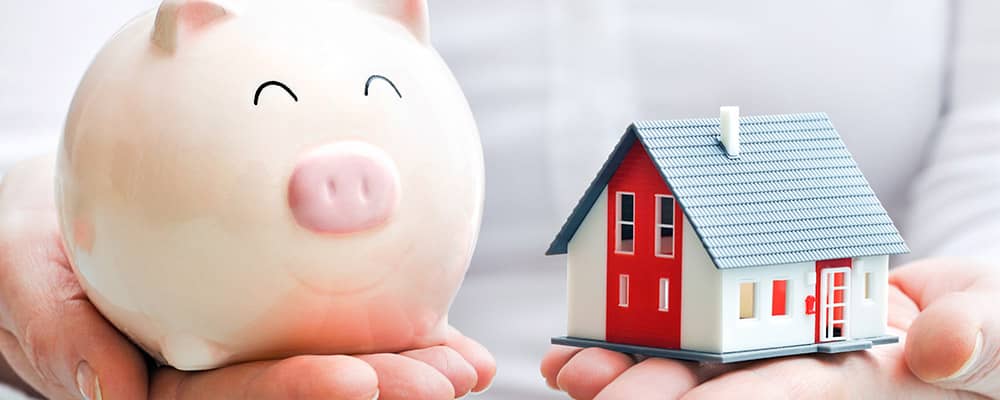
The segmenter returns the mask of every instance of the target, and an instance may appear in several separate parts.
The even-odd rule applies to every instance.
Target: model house
[[[899,339],[886,335],[889,256],[908,252],[908,248],[826,114],[820,113],[748,117],[740,119],[737,107],[723,107],[721,118],[638,122],[630,126],[550,246],[548,255],[568,254],[568,337],[554,338],[553,343],[586,347],[597,346],[632,353],[692,360],[731,362],[815,352],[833,353],[866,349],[878,344],[895,343]]]

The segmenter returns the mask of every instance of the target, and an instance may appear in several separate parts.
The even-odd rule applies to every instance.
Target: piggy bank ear
[[[166,0],[160,5],[156,18],[152,38],[153,43],[165,50],[172,52],[176,49],[183,36],[216,23],[230,14],[230,10],[217,0]]]
[[[410,30],[413,34],[421,43],[428,44],[430,43],[428,10],[427,5],[427,0],[358,0],[363,6],[373,8],[376,12],[398,21],[405,27]]]

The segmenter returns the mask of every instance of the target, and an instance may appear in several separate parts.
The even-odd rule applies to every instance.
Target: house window
[[[663,277],[660,281],[659,311],[665,312],[669,312],[669,279]]]
[[[619,276],[619,306],[628,308],[629,298],[629,276],[624,274]]]
[[[756,288],[756,282],[744,282],[740,284],[740,319],[751,319],[755,318]]]
[[[675,199],[671,196],[661,195],[656,195],[656,218],[657,224],[655,233],[656,255],[660,257],[672,258],[675,253],[675,234],[674,230],[675,226],[674,219],[674,203]]]
[[[873,300],[872,287],[872,273],[866,272],[864,275],[864,298],[867,300]]]
[[[788,280],[774,280],[772,284],[772,316],[787,316],[788,314],[787,306],[788,302]]]
[[[635,197],[634,193],[617,192],[617,214],[616,221],[617,231],[616,252],[624,254],[634,254],[635,218]]]

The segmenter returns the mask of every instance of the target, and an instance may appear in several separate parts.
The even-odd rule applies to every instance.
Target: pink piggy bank
[[[464,96],[446,65],[429,43],[426,0],[339,1],[331,0],[167,0],[156,10],[129,23],[102,50],[81,83],[70,111],[60,151],[57,195],[66,247],[77,275],[91,300],[111,322],[156,358],[181,370],[202,370],[250,360],[270,359],[300,354],[351,354],[400,351],[442,344],[446,335],[448,310],[467,269],[478,231],[483,204],[483,162],[477,129]]]

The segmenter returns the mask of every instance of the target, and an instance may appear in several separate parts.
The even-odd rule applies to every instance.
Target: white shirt
[[[499,359],[499,377],[486,398],[527,398],[560,397],[547,389],[537,370],[549,338],[565,332],[565,281],[562,258],[543,258],[545,248],[628,124],[633,120],[715,116],[720,105],[741,105],[744,115],[827,111],[918,258],[933,255],[991,256],[1000,253],[993,243],[1000,234],[1000,36],[1000,4],[994,0],[845,0],[834,2],[705,0],[691,3],[656,0],[431,0],[433,40],[464,86],[481,128],[487,163],[487,200],[482,237],[468,279],[453,308],[452,323],[490,348]],[[107,0],[98,4],[52,0],[0,3],[0,84],[0,172],[18,159],[53,149],[75,86],[98,47],[128,18],[156,5],[154,0]]]

